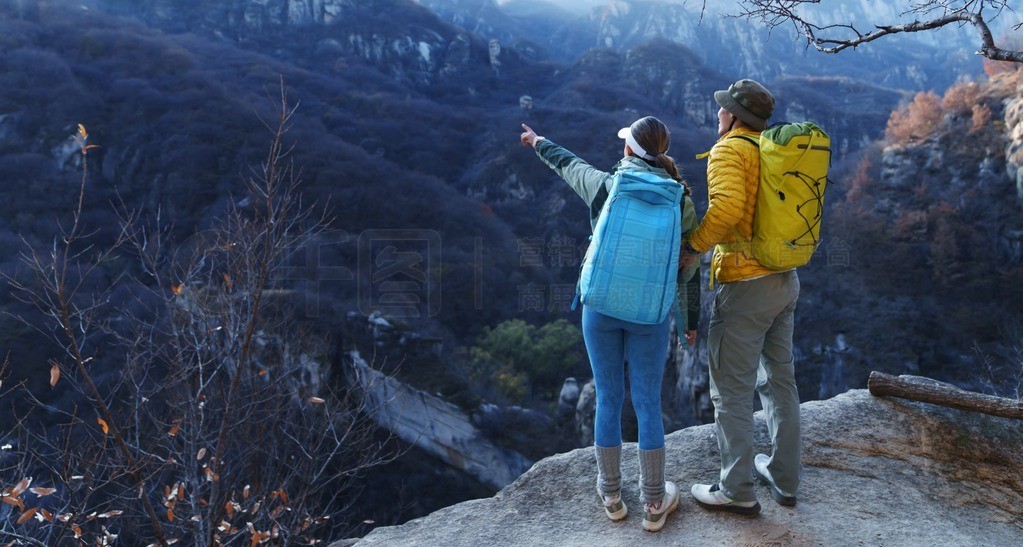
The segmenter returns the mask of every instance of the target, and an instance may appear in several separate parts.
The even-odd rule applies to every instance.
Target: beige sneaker
[[[675,510],[678,504],[679,495],[677,486],[672,481],[665,481],[665,493],[663,499],[655,504],[645,504],[644,509],[644,519],[642,523],[642,528],[647,531],[654,532],[660,531],[664,525],[668,514]]]
[[[613,521],[618,521],[623,519],[627,516],[628,510],[621,498],[621,494],[617,493],[613,495],[601,495],[599,491],[599,497],[601,498],[605,512],[609,519]]]

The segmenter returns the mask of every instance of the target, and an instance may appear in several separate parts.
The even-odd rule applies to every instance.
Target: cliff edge
[[[797,507],[784,509],[775,503],[764,485],[757,483],[763,513],[753,519],[709,512],[697,506],[688,493],[691,483],[716,481],[719,461],[714,425],[696,426],[667,435],[667,479],[676,481],[684,495],[662,532],[654,534],[641,531],[636,444],[626,444],[623,456],[623,496],[631,514],[617,524],[607,520],[596,499],[594,450],[585,448],[543,459],[492,498],[463,502],[399,526],[377,528],[362,539],[337,541],[331,547],[390,545],[540,545],[591,546],[595,544],[696,545],[762,546],[767,545],[1018,545],[1022,544],[1022,422],[907,401],[872,397],[866,390],[854,390],[825,401],[802,404],[804,475]],[[762,414],[755,415],[755,450],[767,451],[768,441]]]

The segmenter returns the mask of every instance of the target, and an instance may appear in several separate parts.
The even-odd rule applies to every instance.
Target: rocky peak
[[[641,531],[635,443],[626,445],[623,454],[623,498],[631,512],[624,521],[610,524],[598,505],[594,491],[595,462],[592,448],[585,448],[543,459],[494,497],[461,503],[400,526],[378,528],[364,538],[334,543],[334,547],[388,545],[551,545],[588,546],[596,544],[705,545],[844,545],[858,543],[891,545],[1015,545],[1021,543],[1022,439],[1020,422],[894,399],[875,398],[865,390],[854,390],[826,401],[802,404],[804,476],[797,507],[790,509],[775,505],[766,487],[759,484],[756,490],[763,507],[760,517],[750,520],[709,512],[697,507],[686,491],[693,482],[712,482],[717,478],[719,461],[714,425],[697,426],[667,435],[667,479],[677,482],[682,492],[679,507],[658,535]],[[755,415],[755,448],[763,452],[769,449],[762,413]]]

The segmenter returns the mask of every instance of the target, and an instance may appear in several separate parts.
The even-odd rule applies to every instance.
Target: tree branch
[[[0,530],[0,537],[8,538],[13,539],[19,542],[23,542],[27,544],[42,547],[46,547],[46,544],[42,542],[32,538],[15,533],[6,531]]]
[[[817,25],[802,17],[795,8],[810,3],[817,4],[819,0],[740,0],[744,11],[738,15],[749,20],[758,20],[771,30],[789,21],[806,40],[808,45],[823,53],[836,53],[848,48],[853,48],[889,35],[933,30],[954,23],[973,25],[979,34],[981,46],[975,53],[992,60],[1021,63],[1024,58],[1021,50],[1007,50],[996,46],[989,25],[981,14],[986,2],[978,2],[977,10],[971,11],[974,2],[968,2],[955,9],[938,0],[930,0],[917,5],[910,12],[925,14],[940,9],[944,12],[942,16],[923,21],[916,20],[910,23],[895,25],[876,25],[874,32],[864,33],[859,31],[851,24]],[[818,35],[828,30],[843,29],[854,34],[856,38],[848,39]],[[1006,2],[992,2],[1001,11]]]
[[[906,375],[897,377],[875,371],[871,371],[868,383],[870,394],[877,396],[892,396],[944,406],[956,409],[982,413],[1019,420],[1024,418],[1021,401],[966,391],[951,385],[926,378]]]

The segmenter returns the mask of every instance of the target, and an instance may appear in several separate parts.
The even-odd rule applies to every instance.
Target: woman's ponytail
[[[669,175],[672,178],[681,184],[685,187],[685,194],[688,195],[690,191],[688,186],[679,173],[676,165],[672,157],[663,152],[658,154],[655,158],[657,166],[665,170]]]

